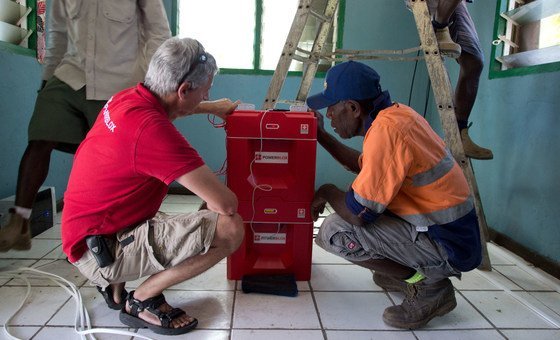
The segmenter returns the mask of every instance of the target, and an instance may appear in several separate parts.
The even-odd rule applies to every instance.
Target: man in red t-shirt
[[[131,328],[149,328],[159,334],[182,334],[196,327],[198,321],[178,308],[172,308],[161,293],[169,287],[192,278],[208,269],[237,249],[243,238],[243,222],[237,213],[238,199],[210,170],[195,150],[172,124],[173,119],[201,112],[209,112],[223,118],[238,105],[226,99],[205,103],[217,68],[215,60],[195,39],[170,38],[156,51],[150,63],[144,83],[118,93],[107,102],[94,125],[77,151],[65,196],[65,204],[62,216],[62,247],[69,259],[100,290],[111,309],[121,309],[120,320]],[[197,212],[170,216],[157,212],[172,181],[176,181],[204,200],[207,208]],[[144,276],[150,277],[128,295],[124,289],[126,281],[137,279]]]

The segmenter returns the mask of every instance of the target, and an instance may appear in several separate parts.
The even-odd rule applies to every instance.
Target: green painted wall
[[[491,227],[544,256],[560,262],[560,235],[559,230],[560,210],[557,206],[560,195],[560,161],[554,156],[560,153],[560,116],[557,109],[560,105],[559,73],[548,73],[489,80],[486,66],[481,82],[479,96],[473,112],[471,135],[481,145],[493,148],[495,160],[473,162],[488,222]],[[40,81],[40,67],[34,59],[0,51],[0,113],[3,117],[0,127],[0,142],[3,146],[0,152],[0,198],[14,194],[19,161],[27,141],[27,127]],[[419,42],[412,15],[399,0],[348,0],[346,4],[343,49],[399,49],[417,46]],[[419,61],[413,86],[414,63],[375,61],[370,63],[380,74],[383,88],[389,90],[394,100],[410,104],[420,113],[424,112],[428,79],[425,64]],[[220,168],[225,158],[225,134],[223,129],[214,129],[203,115],[180,120],[176,124],[186,137],[199,151],[210,167],[216,170]],[[271,76],[222,74],[217,76],[211,94],[212,98],[228,97],[262,105]],[[468,7],[476,24],[486,58],[490,58],[490,44],[492,40],[495,8],[495,1],[478,1]],[[317,185],[332,181],[341,187],[347,187],[354,178],[318,147]],[[55,185],[59,198],[64,191],[71,164],[71,156],[55,152],[46,185]],[[288,99],[295,97],[299,83],[299,78],[290,77],[286,82],[281,97]],[[426,116],[436,130],[440,131],[439,117],[430,96]],[[454,61],[446,61],[453,84],[457,76],[458,66]],[[323,79],[317,79],[313,85],[311,93],[322,90]],[[208,29],[227,27],[223,23],[213,23],[209,17]],[[361,139],[357,138],[348,142],[355,147],[360,147]],[[171,8],[168,0],[165,7]]]

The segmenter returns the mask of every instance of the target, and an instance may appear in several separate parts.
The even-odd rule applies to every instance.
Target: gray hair
[[[206,83],[210,75],[215,75],[218,70],[216,62],[213,56],[205,51],[203,46],[196,39],[172,37],[163,43],[154,54],[151,60],[145,77],[144,84],[147,88],[157,95],[162,97],[176,91],[179,86],[184,82],[189,82],[192,89],[196,89]]]

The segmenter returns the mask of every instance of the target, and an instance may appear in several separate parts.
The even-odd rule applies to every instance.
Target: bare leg
[[[169,268],[150,277],[139,286],[134,293],[134,298],[142,301],[148,298],[159,295],[164,290],[176,284],[192,278],[202,273],[212,267],[222,259],[234,252],[242,242],[244,229],[242,220],[240,216],[237,214],[232,216],[219,215],[215,236],[210,249],[206,254],[194,256],[182,262],[175,267]],[[139,317],[150,323],[157,324],[161,324],[156,316],[148,312],[140,312]],[[172,322],[174,327],[181,327],[191,322],[192,318],[187,315],[183,315]],[[167,312],[173,309],[169,304],[165,304],[160,307],[160,311]],[[129,313],[130,309],[127,303],[126,309]]]
[[[21,207],[30,209],[34,202],[38,191],[45,179],[48,173],[51,152],[56,145],[56,142],[32,141],[28,145],[20,163],[17,186],[15,205]],[[20,250],[27,250],[31,248],[31,233],[29,220],[29,216],[22,216],[13,212],[7,225],[0,229],[0,252],[5,252],[11,249]]]
[[[476,99],[479,85],[479,81],[483,68],[483,61],[479,58],[467,52],[463,51],[457,60],[460,66],[459,74],[456,86],[455,94],[456,116],[458,121],[468,121],[472,109]]]
[[[111,287],[113,292],[113,298],[114,302],[118,304],[121,303],[121,292],[124,290],[126,282],[121,282],[123,283],[118,283],[110,284]]]
[[[460,70],[455,92],[455,111],[463,145],[464,151],[466,156],[475,159],[493,159],[493,154],[491,150],[480,146],[473,142],[470,137],[468,131],[468,120],[475,102],[478,90],[479,80],[483,67],[483,61],[478,57],[463,51],[458,59],[460,66]]]
[[[409,267],[404,266],[396,262],[389,259],[371,259],[367,261],[358,262],[350,261],[353,263],[365,268],[370,269],[375,271],[401,280],[405,280],[413,276],[416,272],[415,270]]]
[[[20,163],[16,193],[15,205],[20,207],[31,208],[35,200],[37,193],[47,177],[50,163],[50,158],[52,151],[56,146],[57,142],[41,141],[30,141],[23,155]]]

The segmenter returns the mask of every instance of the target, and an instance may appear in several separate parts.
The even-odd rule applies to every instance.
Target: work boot
[[[474,143],[471,139],[468,133],[468,128],[465,128],[460,131],[461,139],[463,144],[464,152],[467,157],[475,159],[484,160],[493,159],[493,154],[491,150],[481,147]]]
[[[423,326],[436,316],[441,316],[453,310],[457,305],[453,286],[450,280],[447,278],[435,283],[427,284],[422,281],[415,284],[409,284],[405,293],[406,297],[401,305],[386,308],[383,314],[383,319],[385,323],[396,328],[411,329],[415,329]]]
[[[0,229],[0,252],[6,252],[11,249],[18,250],[29,250],[31,247],[31,232],[29,222],[29,220],[24,218],[15,212],[15,211],[12,207],[9,211],[11,215],[7,225]]]
[[[373,276],[373,280],[375,284],[384,289],[388,291],[400,292],[404,292],[406,289],[408,284],[404,280],[400,280],[385,274],[377,273],[379,272],[374,272]]]
[[[435,29],[436,38],[439,46],[440,53],[448,57],[456,59],[460,56],[461,52],[461,46],[453,41],[451,38],[448,27],[439,29]]]

